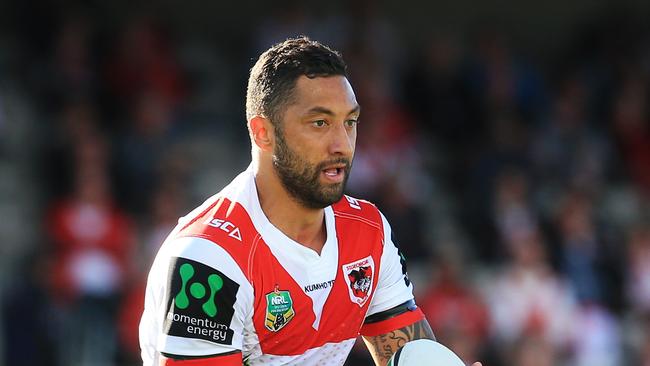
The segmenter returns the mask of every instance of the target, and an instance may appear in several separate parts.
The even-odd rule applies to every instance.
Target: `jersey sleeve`
[[[361,330],[361,335],[372,336],[391,331],[424,319],[424,315],[418,307],[414,305],[413,286],[408,277],[405,260],[393,238],[391,227],[382,213],[381,215],[384,233],[384,246],[381,258],[380,272],[376,289],[368,310],[365,323]],[[403,307],[404,311],[393,311],[399,307]],[[382,319],[381,313],[387,313],[386,318]],[[373,319],[371,323],[368,319]]]
[[[229,366],[241,366],[243,363],[242,352],[237,352],[235,353],[220,354],[214,356],[193,358],[177,359],[165,358],[163,363],[155,366]]]
[[[154,262],[148,280],[144,311],[140,326],[140,334],[143,353],[143,359],[161,359],[161,355],[171,359],[188,360],[197,357],[213,357],[242,350],[244,329],[247,319],[251,317],[253,305],[253,291],[251,285],[237,263],[229,253],[220,246],[209,240],[197,237],[181,237],[165,243]],[[146,351],[153,354],[145,355]]]

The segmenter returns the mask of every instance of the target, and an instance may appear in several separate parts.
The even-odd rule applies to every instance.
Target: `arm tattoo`
[[[364,337],[365,342],[377,366],[378,365],[385,365],[393,354],[408,341],[419,339],[430,339],[435,340],[434,335],[427,321],[423,320],[407,326],[387,333],[372,337]]]

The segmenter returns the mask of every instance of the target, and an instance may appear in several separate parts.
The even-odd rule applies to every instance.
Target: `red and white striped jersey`
[[[251,167],[237,177],[225,188],[189,214],[183,217],[159,250],[148,277],[144,310],[140,325],[140,339],[144,366],[158,365],[161,354],[180,356],[214,356],[235,351],[242,351],[237,356],[247,365],[342,365],[359,334],[374,336],[423,320],[421,310],[411,311],[385,321],[363,325],[366,317],[388,310],[413,299],[412,287],[403,269],[398,250],[391,240],[390,226],[376,207],[370,203],[346,196],[339,202],[324,209],[327,238],[320,254],[292,240],[271,224],[260,208],[253,172]]]

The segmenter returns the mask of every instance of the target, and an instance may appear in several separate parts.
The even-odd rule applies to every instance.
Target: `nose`
[[[352,157],[354,152],[356,140],[356,129],[347,129],[343,123],[339,124],[335,124],[333,128],[330,131],[329,152],[331,155],[335,155],[348,157]]]

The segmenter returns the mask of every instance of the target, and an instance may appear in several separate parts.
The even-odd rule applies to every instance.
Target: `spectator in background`
[[[131,101],[136,100],[144,93],[153,94],[161,98],[171,106],[176,106],[183,100],[187,93],[187,83],[170,44],[169,40],[153,21],[143,18],[133,18],[125,29],[118,40],[111,58],[105,66],[103,77],[111,94],[122,108],[129,106]]]
[[[308,34],[313,35],[319,20],[310,13],[310,9],[303,2],[295,0],[281,0],[269,9],[270,13],[259,24],[253,33],[253,48],[252,53],[257,54],[267,48],[268,44],[273,44],[284,41],[285,39],[296,36],[298,34]]]
[[[343,53],[350,63],[350,70],[363,70],[363,66],[368,64],[357,63],[365,60],[356,58],[355,53],[359,50],[369,58],[364,61],[370,61],[374,63],[373,67],[380,67],[379,72],[385,76],[392,87],[396,81],[396,77],[404,60],[404,43],[399,40],[399,30],[392,17],[383,12],[378,2],[371,0],[360,0],[352,2],[346,2],[346,7],[340,18],[343,25],[341,32],[344,36]],[[329,33],[333,33],[331,24],[324,24]],[[352,76],[356,85],[363,80],[358,80]],[[365,78],[365,72],[362,77]]]
[[[642,333],[639,341],[635,348],[637,355],[634,365],[650,366],[650,317],[646,313],[645,318],[641,319],[641,325]]]
[[[488,24],[484,24],[477,29],[463,69],[462,79],[467,93],[469,123],[472,127],[463,132],[461,147],[456,150],[460,158],[456,158],[454,187],[459,187],[468,223],[478,240],[476,250],[484,260],[496,260],[500,255],[496,248],[479,244],[486,239],[498,244],[498,234],[482,223],[490,220],[492,212],[490,212],[491,196],[499,175],[506,167],[515,167],[520,170],[528,169],[530,162],[528,151],[530,142],[530,127],[538,117],[537,113],[544,107],[546,90],[538,70],[519,55],[508,36],[503,32]]]
[[[545,190],[557,191],[565,187],[574,187],[584,191],[595,193],[600,191],[607,177],[607,169],[610,165],[611,147],[610,142],[606,135],[594,126],[588,103],[590,95],[584,80],[578,74],[569,76],[561,81],[559,89],[554,98],[548,118],[535,133],[535,138],[531,149],[534,177],[546,186]]]
[[[70,100],[87,100],[97,96],[101,85],[98,83],[93,46],[95,39],[95,34],[92,20],[81,11],[76,11],[66,15],[55,31],[47,35],[53,39],[49,42],[51,47],[49,59],[44,60],[37,58],[38,67],[35,71],[34,80],[36,90],[42,97],[40,101],[47,110],[55,110]]]
[[[627,263],[628,263],[625,288],[627,301],[629,305],[629,311],[626,318],[625,329],[631,350],[628,362],[635,365],[650,366],[650,226],[647,222],[641,221],[630,227],[627,232]]]
[[[531,211],[526,209],[529,200],[528,196],[516,197],[517,194],[527,195],[528,186],[526,175],[530,166],[527,154],[527,147],[528,135],[524,125],[518,118],[516,113],[496,113],[487,117],[490,121],[489,128],[489,136],[473,154],[470,165],[464,173],[467,182],[458,184],[465,187],[461,199],[466,208],[464,212],[475,229],[477,237],[475,250],[486,260],[500,260],[504,252],[498,245],[504,241],[498,235],[510,235],[506,231],[517,229],[515,225],[520,224],[526,224],[525,220],[535,219]],[[521,175],[521,182],[517,183],[517,178],[508,178],[508,175]],[[517,224],[510,222],[499,222],[499,220],[514,220],[521,220]],[[495,244],[487,246],[483,244],[486,240]],[[524,189],[522,193],[516,193],[517,189]],[[485,225],[486,221],[495,225]],[[499,199],[505,202],[494,202]],[[509,189],[516,190],[508,193]],[[510,193],[514,197],[507,197]],[[498,196],[493,196],[496,191]]]
[[[142,263],[149,265],[159,249],[160,245],[171,231],[178,223],[178,219],[181,215],[186,213],[184,210],[187,205],[185,198],[185,192],[182,188],[179,178],[171,175],[159,182],[152,200],[149,206],[148,221],[142,225],[143,229],[143,233],[141,247],[141,253]],[[146,275],[147,266],[137,266],[143,271],[142,274]]]
[[[510,352],[511,356],[506,359],[511,361],[504,361],[502,365],[515,366],[555,366],[559,364],[560,360],[557,352],[557,348],[547,339],[538,335],[532,335],[528,336],[522,336],[518,339],[517,339]]]
[[[642,224],[638,224],[629,230],[627,241],[627,258],[628,268],[626,291],[628,300],[631,305],[634,312],[642,314],[650,314],[650,226]]]
[[[39,179],[48,183],[42,188],[48,200],[60,198],[69,195],[73,182],[74,170],[76,166],[75,159],[75,151],[89,135],[99,135],[99,123],[98,112],[93,102],[84,99],[80,100],[68,100],[60,106],[50,125],[44,128],[48,133],[43,146],[39,172]]]
[[[484,293],[490,312],[492,336],[506,347],[514,345],[521,337],[539,337],[543,342],[547,342],[561,354],[567,352],[572,340],[573,332],[572,320],[576,313],[576,304],[572,289],[561,276],[554,272],[547,260],[546,249],[540,232],[535,228],[532,230],[518,233],[507,244],[510,257],[500,270],[489,281],[484,288]]]
[[[56,300],[61,311],[63,324],[59,327],[61,344],[59,348],[61,365],[79,366],[84,365],[110,365],[115,355],[116,343],[114,326],[116,306],[120,298],[129,268],[129,260],[133,252],[134,235],[130,220],[115,204],[111,196],[107,164],[108,154],[106,142],[96,134],[91,133],[80,137],[74,148],[74,170],[73,189],[71,195],[56,202],[49,211],[47,222],[49,238],[52,243],[53,266],[51,276],[54,282],[52,295]]]
[[[538,70],[518,54],[509,36],[494,25],[484,24],[475,31],[474,53],[466,75],[472,91],[480,102],[479,108],[481,108],[484,115],[489,115],[491,111],[509,111],[520,114],[524,120],[528,120],[544,106],[545,98],[545,89]]]
[[[90,43],[92,34],[90,24],[86,18],[81,15],[69,18],[63,23],[56,40],[54,54],[55,58],[54,62],[57,72],[52,75],[60,81],[57,89],[60,91],[72,90],[75,94],[82,95],[88,95],[96,85],[96,81],[92,63]]]
[[[489,330],[489,321],[487,308],[483,302],[478,292],[473,288],[468,275],[468,268],[472,268],[468,263],[457,243],[451,243],[440,248],[432,263],[432,280],[428,288],[423,292],[424,296],[420,298],[419,305],[425,314],[438,340],[452,349],[466,362],[476,359],[484,359],[481,354],[486,344],[486,340]]]
[[[574,332],[570,360],[570,365],[581,366],[618,366],[622,364],[623,360],[622,336],[619,324],[614,315],[605,307],[597,303],[581,303],[571,325]]]
[[[4,335],[2,339],[2,346],[4,353],[4,365],[35,366],[45,365],[54,366],[66,366],[57,360],[57,335],[53,328],[55,312],[48,291],[50,280],[48,270],[51,266],[51,260],[46,251],[40,251],[23,259],[18,267],[19,271],[15,278],[19,279],[11,282],[2,297],[0,316],[2,320],[0,330]]]
[[[614,99],[613,115],[611,120],[613,132],[618,144],[618,148],[623,158],[629,175],[646,199],[650,196],[650,132],[648,104],[649,95],[647,82],[639,77],[637,72],[632,72],[623,79],[620,90]]]
[[[7,135],[6,130],[6,123],[7,125],[6,116],[6,108],[3,93],[0,93],[0,158],[7,154],[5,146],[6,146]]]
[[[585,302],[601,302],[604,298],[605,293],[604,282],[601,278],[600,264],[603,260],[601,244],[593,220],[593,206],[588,196],[581,192],[576,190],[568,192],[564,198],[559,210],[557,226],[559,230],[561,246],[562,268],[572,283],[579,300]]]
[[[120,163],[120,169],[118,173],[118,190],[122,199],[129,211],[139,214],[143,214],[151,201],[153,192],[157,189],[158,180],[170,173],[164,172],[165,162],[169,160],[175,150],[173,145],[176,122],[172,105],[160,94],[151,91],[138,95],[131,104],[129,120],[125,130],[118,141],[117,150],[117,159]]]
[[[402,83],[404,103],[418,120],[418,130],[423,131],[432,139],[451,151],[461,153],[468,141],[467,135],[475,133],[472,122],[478,119],[478,109],[473,106],[467,84],[464,82],[462,70],[464,53],[463,46],[457,38],[448,34],[434,34],[428,39],[422,48],[416,51],[423,53],[410,58],[412,64],[408,65]],[[449,158],[454,158],[456,154],[452,154]]]
[[[561,268],[567,275],[577,292],[578,299],[584,304],[599,304],[613,310],[618,309],[622,306],[623,291],[622,268],[621,264],[625,255],[616,241],[609,239],[606,234],[611,231],[609,222],[598,219],[597,204],[596,196],[584,191],[584,187],[567,191],[560,201],[555,220],[559,236],[561,264]]]
[[[530,188],[528,180],[523,171],[512,169],[505,169],[497,179],[494,196],[494,202],[492,204],[494,222],[500,243],[512,243],[520,237],[525,236],[535,231],[539,222],[530,200],[529,193]]]
[[[144,296],[146,284],[147,269],[152,262],[160,246],[167,236],[178,222],[178,218],[182,215],[185,204],[183,191],[172,175],[158,184],[149,207],[149,211],[146,216],[148,219],[141,222],[137,253],[132,260],[133,270],[129,275],[129,280],[125,290],[125,295],[120,305],[118,323],[118,331],[121,350],[119,357],[122,364],[134,364],[141,363],[138,335],[138,326],[144,307]]]

